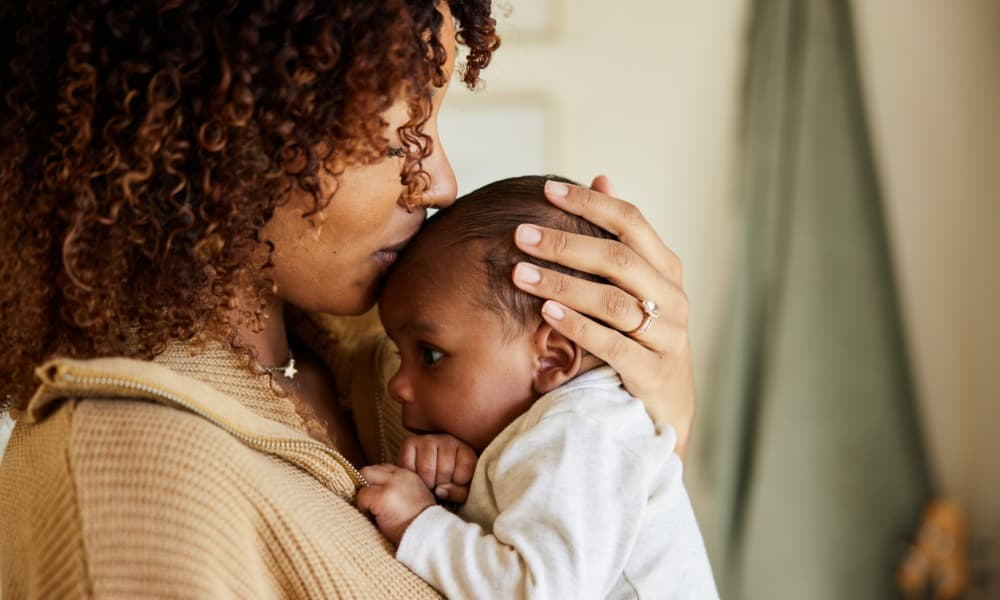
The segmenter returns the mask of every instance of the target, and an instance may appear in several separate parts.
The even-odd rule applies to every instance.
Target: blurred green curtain
[[[894,571],[930,488],[896,298],[879,191],[864,113],[848,2],[834,0],[753,0],[745,85],[738,193],[745,231],[736,263],[729,312],[709,374],[696,444],[705,508],[701,517],[723,599],[861,600],[895,598]]]

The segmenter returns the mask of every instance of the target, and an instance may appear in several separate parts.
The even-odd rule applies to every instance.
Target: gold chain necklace
[[[289,357],[287,363],[283,365],[268,367],[263,367],[264,371],[269,373],[280,372],[286,379],[293,380],[295,375],[298,371],[295,367],[295,360],[291,348],[289,348]]]

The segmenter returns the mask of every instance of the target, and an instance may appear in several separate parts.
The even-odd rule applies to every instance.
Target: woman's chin
[[[373,284],[359,295],[355,298],[345,299],[330,306],[328,310],[321,311],[332,314],[348,316],[359,315],[366,313],[375,305],[376,297],[376,286]]]
[[[347,316],[361,315],[368,311],[375,305],[377,288],[377,282],[373,281],[365,285],[358,282],[349,295],[342,290],[326,294],[312,295],[308,298],[294,298],[290,297],[284,298],[287,302],[305,311],[323,313],[334,315]]]
[[[279,281],[279,289],[286,292],[281,299],[305,311],[347,316],[364,314],[374,306],[384,277],[373,260],[367,260],[361,267],[349,272],[345,269],[329,270],[339,274],[320,278],[301,279],[281,285]]]

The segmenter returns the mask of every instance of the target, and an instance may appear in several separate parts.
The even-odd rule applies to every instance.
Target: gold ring
[[[650,328],[653,321],[660,315],[658,307],[656,303],[649,299],[641,301],[641,307],[644,314],[644,318],[638,327],[626,334],[632,337],[637,337],[645,333]]]

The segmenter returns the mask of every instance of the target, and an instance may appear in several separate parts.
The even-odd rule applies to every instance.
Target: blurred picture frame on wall
[[[498,0],[495,4],[499,32],[503,37],[505,41],[515,42],[544,42],[556,39],[559,35],[563,18],[566,0]]]

